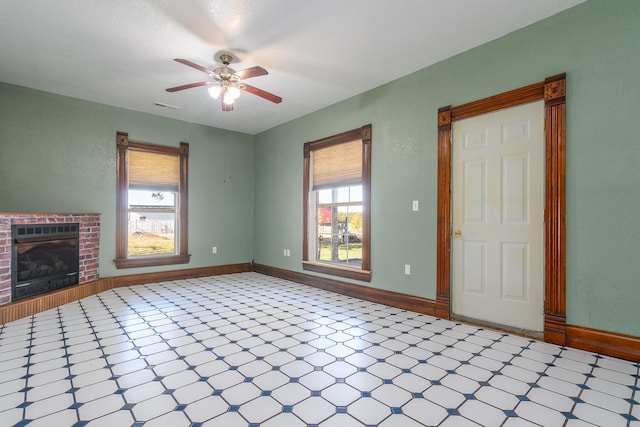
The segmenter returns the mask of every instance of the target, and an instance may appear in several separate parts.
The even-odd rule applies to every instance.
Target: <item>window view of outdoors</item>
[[[160,255],[165,254],[172,255],[176,253],[175,225],[176,211],[176,193],[159,191],[129,190],[128,195],[129,199],[128,218],[128,256]]]
[[[316,211],[317,223],[317,249],[316,260],[321,261],[345,264],[355,267],[361,267],[362,263],[362,185],[325,189],[316,191],[317,197],[317,207]]]

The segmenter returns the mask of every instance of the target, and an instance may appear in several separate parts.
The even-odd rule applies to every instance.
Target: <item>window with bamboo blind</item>
[[[117,203],[116,232],[116,268],[126,268],[187,263],[190,257],[188,253],[188,162],[189,147],[187,143],[180,143],[179,148],[129,140],[127,133],[117,132]]]
[[[304,144],[304,170],[303,185],[304,191],[303,222],[303,268],[307,270],[365,281],[370,281],[371,275],[370,254],[371,134],[371,124],[356,129]]]

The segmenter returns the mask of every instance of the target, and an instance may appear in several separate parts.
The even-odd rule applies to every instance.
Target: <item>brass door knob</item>
[[[458,238],[462,236],[462,231],[458,229],[457,229],[453,232],[453,236],[456,238]]]

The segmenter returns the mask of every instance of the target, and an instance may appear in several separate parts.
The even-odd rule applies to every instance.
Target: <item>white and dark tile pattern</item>
[[[0,426],[258,426],[262,427],[441,426],[640,426],[640,385],[638,364],[366,302],[255,273],[229,275],[118,288],[26,318],[0,326]]]

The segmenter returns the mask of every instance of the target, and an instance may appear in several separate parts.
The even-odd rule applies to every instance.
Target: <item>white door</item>
[[[452,175],[452,312],[457,315],[531,331],[542,331],[544,323],[543,307],[544,297],[544,104],[540,101],[454,122],[453,126]]]

